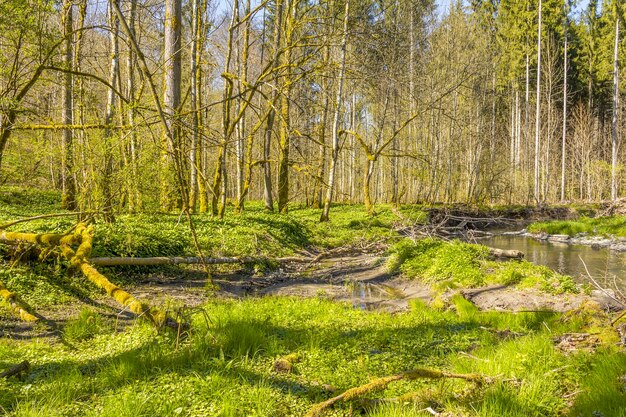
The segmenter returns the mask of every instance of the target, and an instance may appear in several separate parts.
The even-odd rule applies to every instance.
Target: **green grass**
[[[490,284],[516,285],[521,288],[538,288],[549,293],[579,292],[578,288],[571,277],[561,275],[546,267],[535,265],[527,261],[494,261],[490,259],[488,247],[480,245],[465,243],[457,240],[449,242],[433,238],[414,241],[407,239],[401,240],[390,248],[387,266],[390,272],[400,272],[408,278],[417,279],[430,284],[440,290],[462,287],[477,287]]]
[[[455,299],[455,310],[437,311],[415,301],[410,312],[397,315],[354,310],[347,305],[318,299],[264,298],[239,301],[215,300],[205,306],[206,314],[194,315],[193,332],[187,340],[177,342],[173,336],[155,333],[152,329],[139,323],[123,333],[103,334],[97,332],[85,341],[77,340],[72,348],[63,345],[0,340],[0,369],[25,359],[32,363],[32,371],[25,379],[0,380],[0,407],[10,416],[300,416],[313,404],[334,395],[323,388],[325,383],[341,391],[368,382],[371,378],[393,374],[417,367],[432,367],[458,372],[478,372],[495,377],[495,383],[479,389],[461,381],[418,381],[393,383],[383,392],[372,393],[368,398],[394,398],[411,392],[416,393],[415,402],[383,405],[361,409],[356,402],[352,412],[348,403],[337,406],[327,415],[340,416],[418,416],[418,411],[428,406],[457,415],[474,416],[557,416],[569,414],[569,404],[563,397],[580,389],[590,390],[580,410],[609,410],[622,399],[620,392],[603,388],[618,372],[615,367],[624,363],[624,355],[606,347],[601,354],[562,355],[553,347],[552,337],[561,332],[580,330],[580,323],[569,322],[559,315],[546,313],[492,314],[478,312],[461,299]],[[278,374],[273,371],[274,360],[295,352],[299,357],[291,374]],[[521,336],[503,338],[498,329],[515,329]],[[596,369],[593,382],[585,379],[582,369]],[[598,371],[601,366],[613,370],[611,375]],[[604,394],[596,399],[590,394],[601,390]]]
[[[362,205],[334,205],[331,211],[331,222],[319,223],[320,211],[292,203],[289,214],[267,213],[260,202],[248,202],[245,213],[238,215],[229,210],[222,221],[207,214],[197,214],[192,217],[202,250],[212,256],[277,256],[290,255],[304,248],[314,247],[325,249],[350,244],[359,244],[396,237],[393,227],[397,223],[422,221],[425,216],[420,206],[408,205],[400,207],[401,217],[394,213],[390,205],[378,205],[375,216],[370,216]],[[196,253],[186,217],[179,214],[143,213],[139,214],[118,214],[114,224],[97,223],[94,250],[94,256],[175,256],[192,255]],[[0,187],[0,223],[27,216],[64,212],[60,208],[60,193],[51,191],[42,191],[12,187]],[[65,232],[75,224],[75,217],[61,217],[33,221],[16,225],[10,230],[36,232]]]
[[[104,332],[106,328],[101,318],[96,312],[86,308],[83,308],[77,317],[70,320],[63,326],[63,336],[70,341],[81,341],[93,338],[96,335]]]
[[[610,216],[608,217],[581,217],[576,220],[539,222],[529,225],[528,232],[535,233],[560,234],[571,236],[583,233],[590,235],[609,237],[626,237],[626,216]]]
[[[370,216],[362,205],[334,205],[331,212],[331,222],[319,223],[320,210],[293,204],[287,215],[266,212],[261,202],[248,202],[245,213],[238,215],[229,210],[223,221],[206,214],[193,215],[193,222],[202,251],[209,256],[237,256],[276,257],[293,255],[304,249],[323,250],[343,245],[356,244],[398,238],[392,227],[399,222],[423,221],[424,214],[420,206],[403,206],[399,209],[401,217],[395,214],[390,205],[379,205],[375,216]],[[118,214],[114,223],[108,224],[96,219],[93,256],[129,256],[140,257],[163,256],[193,256],[197,253],[186,217],[179,214],[143,213],[139,214]],[[29,264],[0,263],[0,281],[23,298],[25,302],[41,307],[64,303],[81,298],[97,296],[99,292],[79,275],[68,275],[63,262],[54,262],[63,258],[57,251],[46,255],[48,261],[42,264],[36,259],[19,258]],[[0,223],[41,214],[63,213],[60,207],[60,194],[55,191],[45,191],[13,187],[0,187]],[[70,216],[43,219],[17,224],[9,230],[41,233],[46,232],[65,233],[76,223],[76,217]],[[118,268],[107,271],[114,282],[127,284],[129,269]],[[0,245],[0,254],[10,260],[9,248]],[[157,268],[132,268],[132,272],[153,270]],[[266,268],[262,263],[255,268]]]

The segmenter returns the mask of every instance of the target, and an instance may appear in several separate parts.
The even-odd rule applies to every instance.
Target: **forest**
[[[619,0],[55,0],[0,0],[0,416],[135,416],[626,417],[626,151],[621,143],[626,127],[626,4]]]

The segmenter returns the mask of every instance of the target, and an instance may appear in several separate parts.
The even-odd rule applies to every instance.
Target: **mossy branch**
[[[166,326],[171,327],[177,326],[174,320],[168,318],[166,313],[156,308],[152,308],[139,300],[110,281],[88,262],[92,249],[93,241],[93,227],[87,227],[83,224],[79,224],[75,230],[75,234],[80,236],[81,242],[75,253],[68,244],[61,244],[62,253],[70,263],[71,267],[80,271],[93,283],[100,288],[104,290],[119,303],[127,309],[140,317],[145,318],[158,327]]]
[[[93,245],[93,226],[87,226],[80,222],[71,233],[63,234],[41,234],[0,231],[0,241],[12,243],[17,242],[27,242],[49,248],[59,248],[64,257],[68,260],[72,269],[79,270],[94,284],[105,291],[126,309],[160,327],[166,326],[178,329],[179,325],[176,321],[168,317],[164,311],[150,306],[140,301],[110,281],[93,266],[88,262],[91,254]],[[15,295],[7,289],[0,282],[0,295],[9,302],[14,311],[24,320],[33,321],[37,319],[25,310],[18,302]],[[79,245],[75,250],[71,247],[78,243]]]
[[[364,385],[350,389],[337,396],[320,403],[314,405],[305,416],[308,417],[318,417],[322,415],[325,410],[339,402],[351,401],[360,398],[368,393],[385,389],[390,383],[401,380],[432,379],[453,378],[466,380],[481,385],[489,380],[480,374],[456,374],[438,370],[434,370],[423,368],[416,368],[416,369],[393,375],[376,379]]]
[[[16,293],[9,291],[0,281],[0,294],[4,299],[11,307],[11,308],[22,320],[27,321],[36,321],[39,319],[27,311],[21,304],[18,299]]]

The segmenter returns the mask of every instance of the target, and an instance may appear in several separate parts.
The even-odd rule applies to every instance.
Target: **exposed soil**
[[[546,310],[558,312],[563,312],[578,309],[585,303],[591,302],[596,303],[603,309],[612,311],[621,309],[619,304],[600,291],[592,291],[591,295],[581,294],[551,294],[532,289],[520,290],[510,286],[497,285],[473,289],[466,289],[461,292],[463,296],[482,310],[495,311],[541,311]]]
[[[395,312],[407,310],[411,300],[418,299],[429,302],[434,294],[428,286],[387,273],[380,253],[372,254],[356,253],[325,259],[310,265],[299,263],[290,264],[279,270],[257,277],[245,271],[215,273],[213,279],[220,289],[214,294],[219,297],[238,298],[254,296],[272,296],[319,297],[351,303],[354,308]],[[80,310],[88,306],[98,311],[113,328],[120,329],[133,324],[137,319],[130,312],[124,311],[110,298],[104,296],[97,299],[39,309],[40,322],[36,324],[21,322],[4,309],[0,309],[0,336],[14,339],[59,338],[63,326],[67,320],[77,316]],[[133,295],[154,305],[193,308],[204,304],[212,294],[207,287],[207,276],[196,267],[168,269],[153,273],[137,275],[134,283],[124,285]],[[548,294],[533,290],[520,290],[503,286],[492,286],[476,289],[463,290],[462,294],[482,310],[509,311],[525,311],[548,310],[561,312],[578,308],[586,301],[594,301],[607,310],[619,308],[609,297],[597,292],[591,295]],[[451,297],[452,291],[443,297]]]
[[[484,208],[462,205],[449,205],[451,206],[429,208],[425,210],[427,213],[427,224],[443,228],[456,228],[474,230],[483,230],[491,228],[508,227],[517,224],[521,224],[533,221],[574,219],[578,217],[580,213],[568,207],[562,206],[550,207],[552,206],[523,206],[498,209]]]

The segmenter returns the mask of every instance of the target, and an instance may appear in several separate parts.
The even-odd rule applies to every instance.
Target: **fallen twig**
[[[305,416],[308,417],[319,417],[327,409],[337,403],[357,399],[368,393],[384,389],[392,382],[402,380],[431,379],[451,378],[462,379],[479,384],[488,383],[488,379],[479,374],[456,374],[443,371],[422,368],[418,368],[413,370],[390,376],[379,378],[372,381],[367,384],[347,390],[341,394],[325,401],[314,405]]]
[[[1,373],[0,374],[0,378],[9,378],[9,377],[17,375],[27,371],[30,367],[30,363],[26,360],[25,360],[20,363],[9,368]]]

